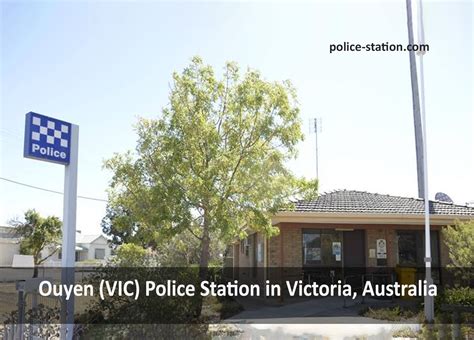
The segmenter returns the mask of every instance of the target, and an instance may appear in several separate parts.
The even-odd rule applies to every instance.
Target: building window
[[[303,233],[303,254],[304,264],[321,264],[321,234],[319,230],[304,230]]]
[[[80,253],[79,251],[75,251],[75,260],[76,262],[80,261]],[[58,259],[61,260],[62,258],[62,250],[59,250],[58,253]]]
[[[417,243],[417,233],[409,231],[407,232],[399,232],[398,235],[399,264],[403,266],[416,266],[418,261],[417,260],[418,256]]]
[[[101,248],[96,248],[95,251],[95,259],[103,260],[105,257],[105,249]]]
[[[420,230],[412,231],[398,231],[398,261],[400,266],[413,267],[424,267],[425,246],[424,241],[424,231]],[[430,237],[431,239],[431,248],[432,266],[439,266],[439,248],[438,231],[431,231]]]
[[[249,236],[245,239],[240,241],[240,249],[241,253],[247,255],[245,256],[249,256],[249,249],[251,245],[251,237]]]
[[[303,265],[330,266],[341,266],[341,257],[336,255],[333,249],[335,244],[341,245],[342,233],[334,230],[326,229],[321,230],[311,229],[303,229]]]
[[[257,261],[259,262],[263,262],[263,248],[264,246],[262,242],[259,242],[257,245]]]

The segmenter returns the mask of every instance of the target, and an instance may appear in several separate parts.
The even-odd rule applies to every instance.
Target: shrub
[[[396,330],[392,333],[392,337],[397,338],[395,337],[404,338],[414,338],[418,339],[419,337],[419,333],[409,327],[404,327],[406,328],[401,328]]]
[[[448,304],[467,306],[474,306],[474,289],[469,287],[460,287],[458,288],[452,288],[444,290],[445,302]]]
[[[400,321],[410,319],[415,317],[419,317],[420,311],[414,309],[406,308],[401,308],[399,305],[394,307],[387,307],[377,308],[369,307],[361,311],[359,314],[363,316],[375,319],[393,321]]]
[[[442,229],[445,244],[446,244],[449,250],[449,255],[452,262],[452,267],[463,268],[471,268],[474,263],[474,219],[466,222],[456,221],[454,226],[448,226]]]
[[[454,288],[447,288],[437,297],[436,301],[436,305],[438,308],[442,305],[453,305],[470,306],[474,306],[474,289],[469,287],[458,287]]]

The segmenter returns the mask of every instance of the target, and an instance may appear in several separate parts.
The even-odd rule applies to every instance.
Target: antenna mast
[[[319,170],[318,143],[318,129],[321,134],[322,130],[322,120],[321,118],[314,118],[313,122],[314,122],[315,143],[315,147],[316,171],[316,179],[319,179]],[[318,119],[319,119],[319,123],[318,124]]]

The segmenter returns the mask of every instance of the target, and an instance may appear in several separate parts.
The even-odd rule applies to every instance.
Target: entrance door
[[[343,231],[343,258],[344,262],[343,267],[343,274],[346,283],[350,284],[355,289],[361,289],[361,277],[365,272],[365,230],[354,230],[352,231]]]
[[[343,248],[344,268],[348,269],[353,268],[365,268],[365,230],[354,230],[352,231],[343,231]]]

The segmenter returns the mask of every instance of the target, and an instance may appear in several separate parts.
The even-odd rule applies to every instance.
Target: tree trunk
[[[205,214],[203,226],[203,231],[201,243],[200,263],[199,272],[199,279],[201,282],[208,279],[208,269],[210,254],[210,246],[209,227],[208,220],[206,212]],[[202,312],[203,298],[199,295],[194,314],[195,318],[199,318]]]
[[[201,242],[200,266],[199,274],[199,279],[203,280],[207,279],[208,272],[208,268],[210,256],[210,246],[209,227],[206,221],[205,222],[203,228],[203,234]]]
[[[38,276],[38,262],[39,262],[37,257],[35,255],[34,260],[34,267],[33,278],[37,278]]]

